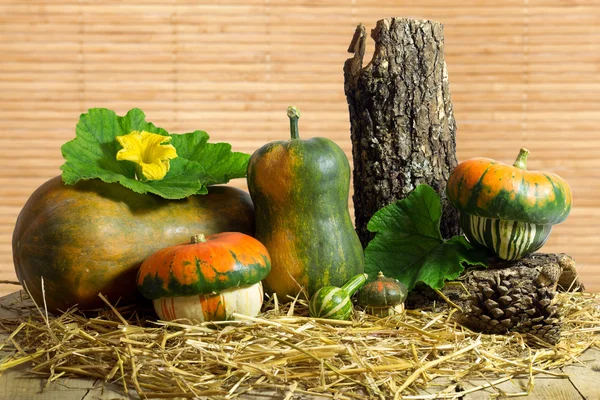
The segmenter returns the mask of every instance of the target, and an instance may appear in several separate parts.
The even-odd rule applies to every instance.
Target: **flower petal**
[[[155,147],[159,146],[163,143],[167,143],[171,141],[172,138],[169,136],[165,136],[151,133],[146,131],[141,131],[140,135],[143,144],[145,148],[151,147]]]
[[[141,132],[133,131],[127,135],[119,136],[116,138],[123,147],[117,154],[117,159],[132,161],[138,164],[139,171],[146,179],[153,180],[163,179],[170,168],[169,160],[177,157],[176,149],[170,144],[165,144],[172,140],[172,136],[165,136],[144,131]]]
[[[142,137],[138,131],[134,131],[130,133],[131,134],[116,137],[117,141],[120,143],[123,148],[117,152],[116,156],[117,160],[127,160],[139,163],[142,161],[142,154],[143,150]]]
[[[149,180],[159,180],[163,178],[166,174],[169,168],[168,162],[164,163],[153,163],[152,164],[142,163],[140,165],[142,170],[142,174]]]
[[[175,148],[169,144],[165,144],[172,140],[172,137],[153,134],[143,130],[141,133],[143,148],[144,146],[143,160],[147,163],[152,163],[158,160],[167,160],[178,157],[177,156]]]

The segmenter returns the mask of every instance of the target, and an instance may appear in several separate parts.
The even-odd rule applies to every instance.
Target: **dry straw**
[[[192,324],[188,321],[165,322],[142,316],[138,309],[110,306],[97,316],[88,318],[73,310],[58,316],[49,316],[29,300],[18,299],[8,307],[15,309],[31,308],[31,316],[1,320],[8,336],[0,347],[12,354],[1,361],[0,371],[32,361],[31,371],[47,376],[48,385],[65,376],[98,378],[115,385],[128,395],[136,393],[141,398],[233,398],[263,391],[275,392],[282,398],[313,394],[340,399],[365,398],[450,399],[483,389],[502,392],[496,385],[517,378],[527,378],[527,386],[512,395],[528,393],[533,388],[537,374],[564,377],[556,368],[580,362],[580,357],[589,347],[600,347],[600,296],[587,293],[564,293],[558,295],[564,322],[562,340],[554,348],[530,347],[525,337],[518,334],[501,335],[478,335],[452,322],[456,309],[443,306],[419,310],[408,310],[404,314],[379,319],[355,310],[352,321],[321,320],[307,317],[307,304],[299,300],[285,306],[271,300],[266,307],[267,311],[255,318],[239,315],[236,322]],[[465,383],[476,378],[478,384]]]

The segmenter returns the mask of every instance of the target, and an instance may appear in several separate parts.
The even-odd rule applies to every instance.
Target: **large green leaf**
[[[82,114],[76,128],[76,137],[62,146],[62,154],[66,161],[61,167],[63,180],[67,184],[73,184],[80,180],[97,178],[107,182],[117,182],[139,193],[151,193],[170,199],[182,198],[193,194],[206,193],[206,187],[215,184],[227,183],[231,179],[245,177],[247,165],[250,155],[231,151],[231,146],[227,143],[208,143],[209,135],[202,130],[183,134],[170,134],[165,130],[145,121],[145,115],[140,109],[132,109],[123,117],[108,109],[96,108]],[[164,179],[149,181],[136,180],[135,163],[128,161],[117,161],[116,154],[122,148],[115,137],[126,135],[133,131],[143,131],[173,137],[171,143],[176,148],[178,157],[170,161],[170,168]]]
[[[202,132],[203,135],[170,135],[173,137],[172,144],[177,150],[179,156],[198,164],[198,178],[203,187],[214,184],[224,183],[232,179],[245,177],[247,172],[247,167],[250,155],[238,152],[231,152],[231,145],[227,143],[208,143],[208,134]]]
[[[366,271],[373,280],[380,270],[386,276],[396,278],[402,282],[411,290],[417,282],[422,282],[436,289],[441,289],[445,281],[457,278],[463,271],[466,265],[487,266],[487,254],[485,250],[471,245],[464,237],[460,236],[444,241],[440,233],[441,204],[438,194],[428,185],[419,185],[405,198],[387,206],[375,213],[369,222],[367,228],[376,234],[365,250]]]

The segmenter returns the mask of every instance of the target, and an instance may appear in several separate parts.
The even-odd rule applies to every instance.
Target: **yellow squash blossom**
[[[169,160],[177,157],[176,149],[170,144],[165,144],[173,139],[169,136],[155,134],[145,131],[133,131],[127,135],[115,137],[123,147],[116,155],[117,160],[126,160],[131,161],[137,164],[137,174],[138,179],[157,180],[164,178],[170,167]]]

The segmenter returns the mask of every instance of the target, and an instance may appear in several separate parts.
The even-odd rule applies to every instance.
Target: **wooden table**
[[[3,372],[0,378],[0,400],[96,400],[139,399],[136,394],[124,395],[117,386],[107,384],[101,379],[61,378],[44,389],[46,382],[46,376],[35,376],[28,372],[29,365],[25,364]],[[541,374],[536,375],[534,389],[527,399],[544,400],[600,400],[600,351],[593,349],[589,349],[582,358],[586,365],[582,366],[576,365],[568,366],[556,371],[568,374],[568,378],[555,378]],[[513,381],[502,383],[495,388],[511,393],[522,392],[527,384],[527,379],[517,379]],[[4,305],[9,304],[15,300],[19,292],[0,298],[0,320],[18,316],[11,310]],[[286,392],[278,391],[255,393],[240,398],[264,400],[285,398]],[[474,392],[465,396],[460,400],[478,400],[489,399],[497,390],[490,389]],[[487,382],[471,380],[462,384],[463,389],[481,385]],[[4,339],[8,334],[0,332],[0,339]],[[421,392],[434,394],[435,390]],[[292,397],[298,399],[307,397]],[[322,397],[310,397],[313,399]]]

